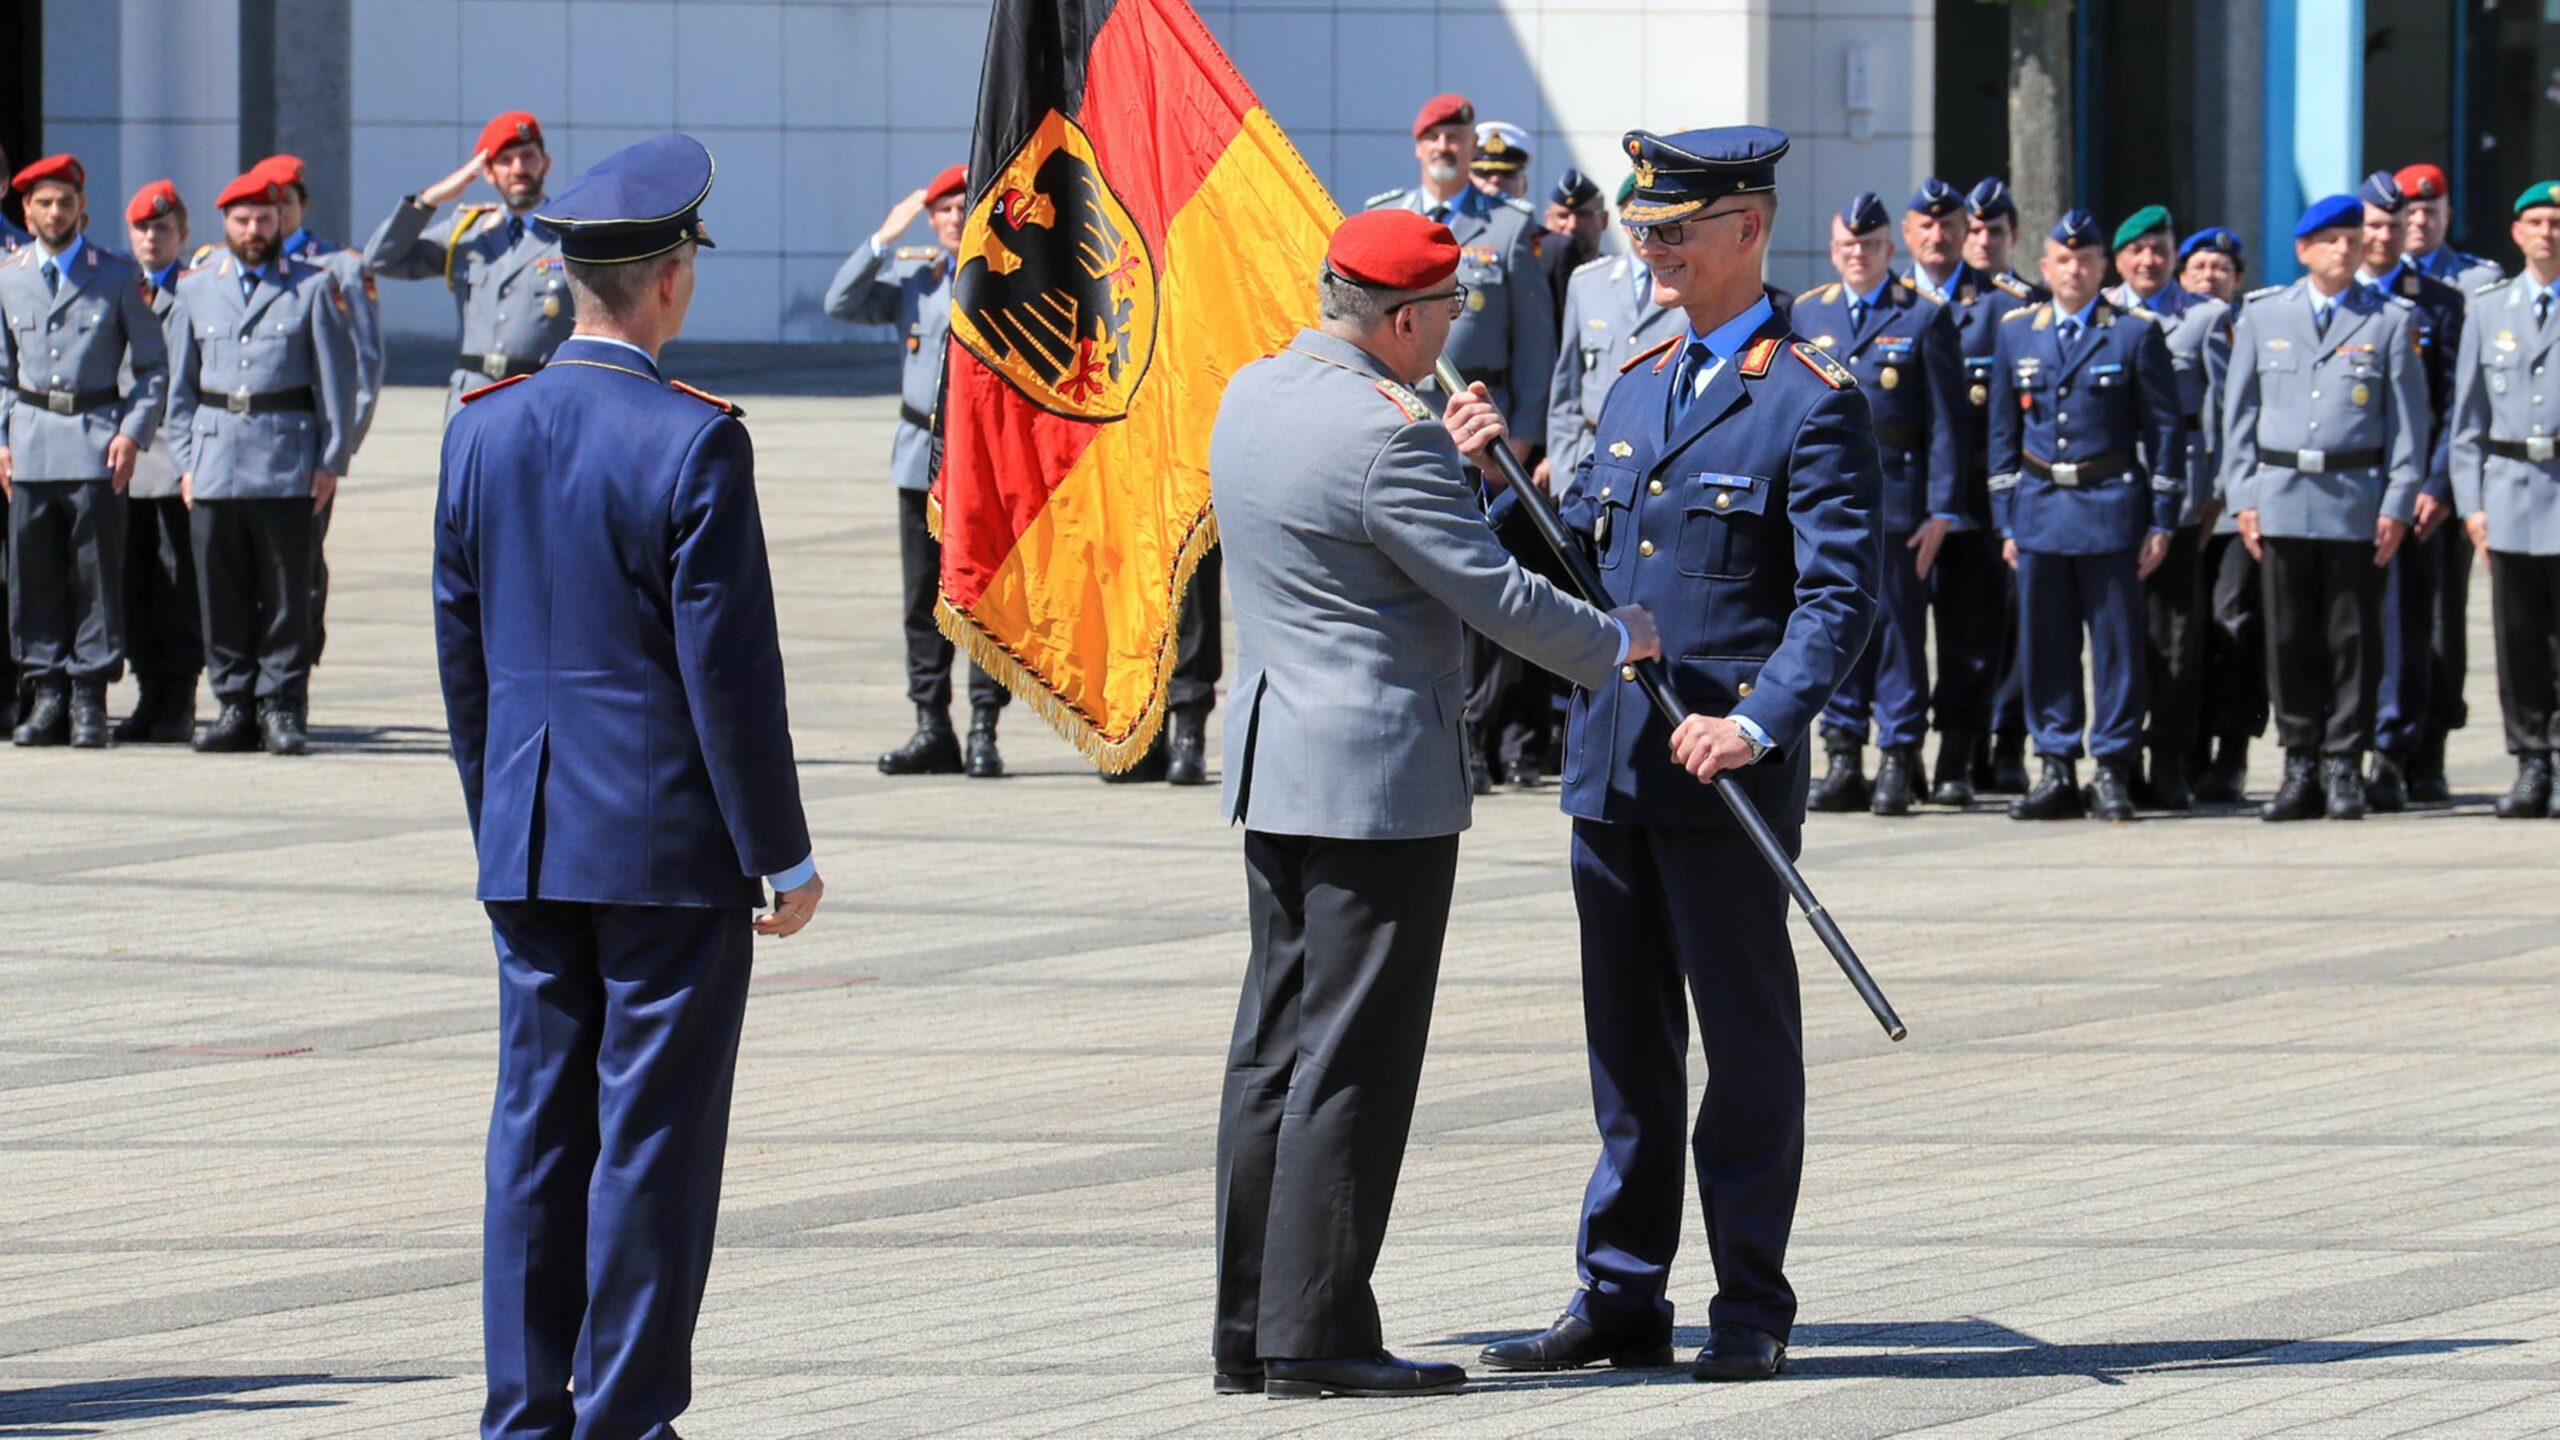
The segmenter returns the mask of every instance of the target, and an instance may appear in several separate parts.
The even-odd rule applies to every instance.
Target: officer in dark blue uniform
[[[1986,176],[1966,195],[1969,220],[1963,253],[1966,264],[1989,279],[2005,298],[1985,301],[1996,312],[1987,330],[1967,330],[1969,398],[1978,396],[1984,418],[1976,464],[1981,478],[1984,516],[1989,514],[1987,445],[1990,360],[1999,320],[2015,309],[2051,298],[2041,282],[2018,272],[2011,261],[2020,230],[2014,196],[2003,179]],[[2003,600],[2002,647],[1995,681],[1991,741],[1980,747],[1972,779],[1977,789],[1994,794],[2024,794],[2028,787],[2025,759],[2027,727],[2024,704],[2015,571],[2005,563],[1998,566]],[[1995,532],[1990,545],[1996,560],[2001,543]]]
[[[821,894],[799,797],[751,445],[735,406],[661,378],[656,352],[680,330],[692,294],[712,157],[691,137],[667,134],[612,154],[546,207],[543,222],[560,236],[577,324],[543,371],[474,390],[445,433],[435,527],[434,597],[442,685],[499,961],[502,1056],[487,1151],[483,1313],[488,1392],[480,1433],[489,1440],[593,1436],[665,1437],[690,1400],[690,1346],[711,1252],[753,934],[789,935],[806,923]],[[752,920],[769,881],[776,912]]]
[[[2093,805],[2102,819],[2129,821],[2145,703],[2145,610],[2140,581],[2161,564],[2186,495],[2184,426],[2166,340],[2150,316],[2117,308],[2098,292],[2105,265],[2104,234],[2091,216],[2073,209],[2050,231],[2041,268],[2053,298],[2003,321],[1992,367],[1989,446],[1995,519],[2018,577],[2025,700],[2043,773],[2035,790],[2009,807],[2013,819],[2079,818]],[[2081,682],[2083,626],[2087,629],[2096,706],[2091,725]],[[2084,797],[2074,772],[2085,741],[2098,767],[2091,795]]]
[[[1586,1192],[1577,1248],[1583,1287],[1549,1330],[1488,1347],[1486,1365],[1519,1371],[1669,1363],[1674,1315],[1666,1280],[1681,1234],[1687,1137],[1687,999],[1694,997],[1710,1072],[1694,1148],[1717,1286],[1697,1379],[1750,1381],[1778,1373],[1797,1306],[1783,1267],[1803,1163],[1805,1098],[1799,996],[1784,889],[1703,779],[1744,786],[1790,852],[1798,846],[1808,793],[1810,729],[1868,641],[1877,602],[1882,479],[1866,397],[1846,368],[1793,332],[1763,290],[1782,131],[1736,127],[1624,137],[1639,183],[1623,215],[1661,303],[1686,311],[1685,331],[1633,360],[1609,395],[1563,516],[1590,543],[1615,598],[1655,613],[1674,688],[1693,714],[1675,732],[1649,703],[1633,672],[1573,701],[1562,807],[1573,819],[1572,869],[1581,929],[1586,1036],[1602,1151]],[[1497,523],[1520,529],[1507,497],[1495,505]]]
[[[1833,218],[1830,240],[1832,264],[1841,278],[1796,297],[1789,323],[1856,375],[1871,410],[1884,475],[1880,609],[1873,639],[1820,718],[1829,766],[1810,803],[1815,810],[1907,814],[1919,789],[1930,696],[1927,644],[1931,574],[1948,530],[1958,518],[1964,400],[1961,344],[1950,307],[1925,296],[1911,280],[1893,274],[1894,241],[1881,197],[1862,191]],[[1880,763],[1870,796],[1858,762],[1872,716]]]

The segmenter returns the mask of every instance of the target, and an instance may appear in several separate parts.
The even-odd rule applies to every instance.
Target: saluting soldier
[[[2429,162],[2405,166],[2394,174],[2394,181],[2410,203],[2403,213],[2407,254],[2424,273],[2452,284],[2468,295],[2477,287],[2506,277],[2496,262],[2449,245],[2451,212],[2449,184],[2441,168]]]
[[[1801,843],[1811,727],[1868,642],[1879,585],[1881,478],[1865,396],[1845,367],[1792,331],[1763,288],[1785,133],[1753,126],[1625,136],[1640,187],[1623,214],[1661,302],[1684,313],[1683,332],[1639,356],[1609,396],[1592,453],[1563,509],[1567,528],[1590,539],[1615,596],[1653,614],[1674,689],[1692,713],[1675,731],[1648,701],[1633,672],[1576,693],[1562,805],[1572,820],[1572,872],[1579,921],[1586,1038],[1601,1152],[1584,1195],[1576,1256],[1583,1285],[1548,1330],[1487,1347],[1483,1362],[1508,1371],[1670,1363],[1675,1309],[1667,1291],[1693,1153],[1716,1286],[1695,1379],[1757,1381],[1781,1372],[1798,1304],[1784,1270],[1806,1144],[1801,1016],[1785,889],[1707,782],[1742,786],[1790,853]],[[1709,1074],[1693,1149],[1688,1123],[1688,1000],[1694,998]],[[1516,501],[1494,508],[1519,527]]]
[[[2162,564],[2144,580],[2148,696],[2146,737],[2149,765],[2137,797],[2164,810],[2187,811],[2194,803],[2188,763],[2202,728],[2206,632],[2209,627],[2208,584],[2203,559],[2218,507],[2210,479],[2215,473],[2218,424],[2206,420],[2216,410],[2230,355],[2231,307],[2175,282],[2174,233],[2168,209],[2152,204],[2136,211],[2117,227],[2111,246],[2121,282],[2106,294],[2119,308],[2151,315],[2161,329],[2175,376],[2187,450],[2185,472],[2191,482]]]
[[[2049,232],[2040,269],[2053,298],[2003,320],[1993,364],[1989,447],[1995,519],[2017,578],[2025,702],[2043,772],[2035,788],[2008,808],[2012,819],[2134,818],[2133,793],[2146,687],[2141,581],[2161,565],[2186,496],[2186,455],[2174,371],[2159,326],[2149,315],[2119,308],[2099,293],[2105,258],[2097,221],[2075,208]],[[2084,747],[2096,760],[2096,778],[2085,798],[2074,773]],[[2094,714],[2082,686],[2083,629],[2087,633]]]
[[[1883,480],[1880,514],[1883,560],[1873,636],[1820,715],[1829,768],[1809,798],[1812,809],[1833,812],[1868,809],[1879,815],[1906,815],[1918,795],[1929,712],[1928,622],[1932,568],[1960,507],[1964,401],[1961,342],[1951,310],[1893,273],[1895,245],[1884,202],[1872,192],[1860,192],[1831,219],[1830,260],[1840,279],[1795,297],[1789,324],[1855,375],[1868,404]],[[1871,722],[1880,759],[1872,791],[1864,778],[1860,756]]]
[[[2524,189],[2514,204],[2511,235],[2524,263],[2517,276],[2486,283],[2469,296],[2469,319],[2459,347],[2451,440],[2451,477],[2468,539],[2479,550],[2489,573],[2499,689],[2508,749],[2517,761],[2517,778],[2495,809],[2500,818],[2539,818],[2553,813],[2552,755],[2560,746],[2560,383],[2560,243],[2560,181],[2544,181]]]
[[[137,703],[114,731],[118,742],[188,743],[194,735],[197,691],[203,666],[203,637],[188,513],[180,487],[175,438],[162,430],[138,454],[126,500],[125,609],[128,660],[137,682]],[[176,286],[190,242],[188,212],[172,181],[160,179],[140,188],[126,209],[129,245],[142,274],[142,292],[171,347],[185,321],[178,310]]]
[[[1982,485],[1984,515],[1989,514],[1987,442],[1991,354],[1997,339],[1997,322],[2016,309],[2050,298],[2041,281],[2019,273],[2012,262],[2019,225],[2013,193],[1997,176],[1981,179],[1967,195],[1968,223],[1963,250],[1966,264],[1990,279],[2008,300],[1989,302],[1998,308],[1989,334],[1968,340],[1969,380],[1984,393]],[[2029,786],[2026,764],[2027,733],[2016,572],[2005,563],[1998,566],[2002,589],[2002,646],[1994,686],[1992,738],[1980,748],[1973,775],[1976,788],[1986,793],[2024,795]],[[2001,541],[1994,528],[1990,544],[1996,557]]]
[[[2261,812],[2268,821],[2362,818],[2367,808],[2361,762],[2372,741],[2383,651],[2381,608],[2385,569],[2407,536],[2424,476],[2427,409],[2415,309],[2354,282],[2365,216],[2359,197],[2341,194],[2315,201],[2295,227],[2295,249],[2306,278],[2250,293],[2236,328],[2225,412],[2225,491],[2243,539],[2260,557],[2268,642],[2269,686],[2286,763],[2283,783]]]
[[[105,690],[124,671],[124,499],[138,455],[159,427],[170,371],[167,347],[133,261],[86,241],[85,171],[75,156],[61,153],[38,160],[13,176],[10,188],[21,197],[35,238],[0,265],[0,491],[7,494],[10,573],[9,642],[32,690],[27,714],[12,734],[17,745],[103,747],[111,742]]]
[[[916,708],[916,730],[904,744],[878,758],[878,769],[888,775],[967,773],[985,779],[1004,773],[996,726],[1010,695],[1000,683],[972,661],[969,680],[972,720],[965,754],[950,717],[955,648],[935,622],[941,550],[928,518],[933,471],[932,432],[945,366],[952,282],[967,211],[966,167],[952,164],[894,206],[870,240],[845,259],[823,301],[827,315],[851,323],[896,326],[904,344],[899,421],[891,442],[891,476],[898,493],[903,625],[909,702]],[[920,215],[928,221],[935,244],[904,246],[897,244]]]
[[[265,751],[284,757],[306,752],[315,517],[332,499],[352,449],[360,387],[351,331],[352,303],[329,272],[281,254],[281,181],[254,170],[235,179],[218,196],[228,253],[180,277],[177,288],[184,321],[174,336],[168,426],[188,503],[209,674],[220,714],[194,745],[201,752]]]
[[[2245,799],[2249,745],[2268,725],[2265,648],[2258,561],[2238,535],[2236,516],[2222,492],[2223,392],[2228,373],[2228,338],[2226,334],[2219,369],[2212,370],[2204,407],[2197,415],[2199,433],[2191,435],[2191,456],[2201,447],[2212,468],[2190,472],[2192,487],[2209,493],[2213,517],[2201,564],[2207,595],[2200,711],[2189,766],[2195,799],[2234,804]],[[2240,280],[2247,270],[2241,237],[2226,227],[2205,227],[2181,242],[2179,284],[2190,293],[2222,302],[2228,308],[2226,324],[2236,324]]]
[[[395,280],[441,278],[455,299],[461,325],[461,346],[448,391],[447,420],[463,395],[474,388],[538,370],[574,325],[558,238],[538,217],[551,162],[538,120],[524,110],[498,114],[482,129],[471,158],[449,176],[398,203],[374,232],[363,252],[366,266]],[[476,180],[486,180],[500,194],[500,205],[466,205],[446,224],[433,224],[437,209],[464,193]]]
[[[17,723],[21,688],[18,669],[12,648],[0,642],[0,725],[13,726]],[[0,213],[0,258],[5,258],[30,240],[28,233],[9,220],[5,213]],[[4,602],[14,593],[5,540],[5,526],[0,526],[0,602]],[[0,174],[11,174],[5,150],[0,150]]]

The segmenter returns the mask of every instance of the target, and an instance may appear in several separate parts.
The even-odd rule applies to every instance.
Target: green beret
[[[2513,209],[2515,214],[2519,216],[2529,209],[2539,206],[2560,205],[2560,181],[2543,181],[2526,188],[2516,199]]]
[[[2120,250],[2137,240],[2156,232],[2169,232],[2173,227],[2170,213],[2164,205],[2152,204],[2138,210],[2124,220],[2115,230],[2110,249]]]
[[[1616,190],[1615,203],[1619,208],[1623,208],[1635,191],[1637,182],[1634,174],[1630,173]]]

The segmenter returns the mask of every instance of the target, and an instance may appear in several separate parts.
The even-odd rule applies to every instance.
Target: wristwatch
[[[1754,739],[1750,731],[1744,730],[1737,726],[1736,731],[1750,748],[1751,752],[1749,763],[1758,763],[1773,748],[1771,744],[1762,740]]]

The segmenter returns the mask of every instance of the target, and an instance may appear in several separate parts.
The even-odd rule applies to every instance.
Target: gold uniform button
[[[1714,504],[1719,510],[1729,508],[1732,502],[1731,492],[1719,492],[1715,498]]]
[[[1658,495],[1664,492],[1664,483],[1657,479],[1649,483],[1648,490],[1650,494]]]
[[[1648,557],[1655,553],[1655,547],[1650,540],[1640,541],[1639,550],[1640,555]]]
[[[1753,693],[1753,685],[1749,682],[1740,682],[1737,687],[1736,693],[1738,698],[1747,698]]]
[[[1622,665],[1620,672],[1623,681],[1633,682],[1636,678],[1636,671],[1634,665]]]

